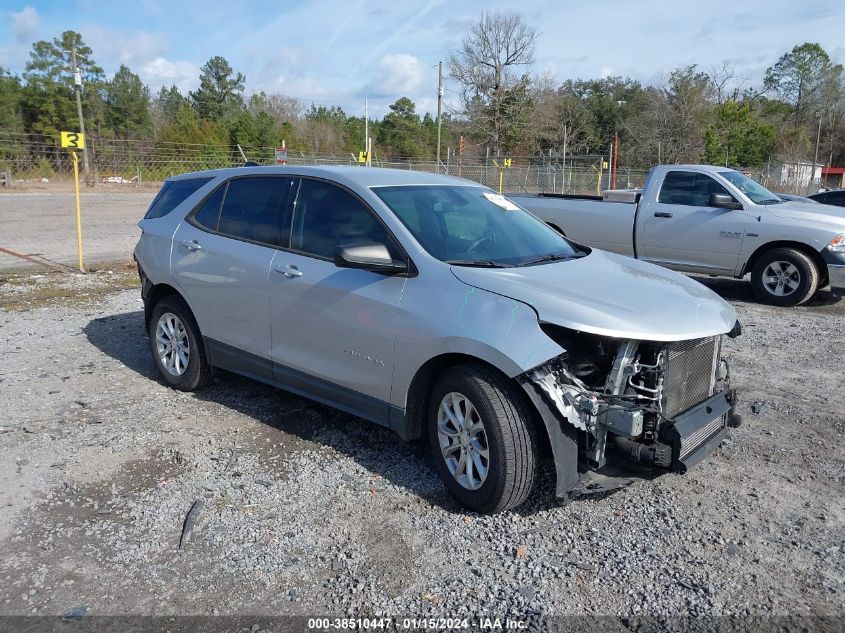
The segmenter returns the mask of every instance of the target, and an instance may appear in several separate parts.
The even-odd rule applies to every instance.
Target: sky
[[[161,86],[175,84],[184,92],[196,88],[201,65],[213,55],[223,55],[235,69],[246,75],[246,94],[261,90],[299,98],[304,104],[341,105],[348,114],[362,115],[366,97],[370,115],[379,118],[398,97],[407,96],[414,100],[420,113],[436,111],[438,60],[444,62],[446,108],[457,107],[457,91],[448,78],[448,52],[458,46],[468,26],[478,20],[483,10],[516,11],[539,32],[533,73],[550,75],[558,80],[624,75],[656,85],[670,69],[697,63],[705,71],[727,61],[736,66],[740,82],[747,87],[761,85],[764,70],[792,47],[807,41],[820,43],[836,61],[845,64],[845,1],[837,0],[579,0],[505,2],[473,0],[274,0],[217,1],[213,0],[28,0],[0,0],[0,67],[22,74],[34,41],[56,37],[65,29],[78,30],[109,77],[124,63],[156,92]]]

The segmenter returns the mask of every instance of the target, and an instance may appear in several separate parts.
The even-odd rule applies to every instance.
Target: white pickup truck
[[[512,200],[542,219],[575,242],[648,261],[676,270],[740,278],[750,273],[752,286],[759,301],[782,306],[799,305],[809,300],[817,290],[829,284],[829,267],[845,267],[845,208],[826,205],[785,201],[742,173],[728,168],[702,165],[663,165],[652,168],[642,191],[605,192],[605,197],[550,194],[507,196]]]

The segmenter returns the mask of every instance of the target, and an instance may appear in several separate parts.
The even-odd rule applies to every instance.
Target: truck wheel
[[[810,299],[817,290],[820,276],[815,263],[804,252],[791,248],[776,248],[761,255],[754,264],[751,276],[752,289],[760,302],[778,306],[794,306],[803,304]]]
[[[523,395],[509,379],[482,365],[468,364],[449,368],[438,380],[431,394],[428,413],[429,435],[436,467],[448,490],[461,504],[474,511],[490,514],[513,508],[521,504],[530,494],[536,475],[537,441],[530,408]]]
[[[185,302],[178,296],[170,295],[165,297],[155,305],[149,323],[149,336],[152,355],[155,363],[165,381],[174,388],[185,391],[192,391],[203,387],[211,379],[212,369],[205,351],[202,337],[193,315]]]

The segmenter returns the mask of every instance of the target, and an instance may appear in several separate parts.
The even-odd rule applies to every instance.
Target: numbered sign
[[[61,142],[61,147],[73,150],[80,150],[84,148],[84,134],[76,132],[67,132],[63,131],[60,132]]]
[[[511,158],[508,158],[504,159],[504,167],[506,168],[510,168],[512,165],[512,160]]]
[[[358,162],[362,164],[369,162],[370,154],[371,153],[367,152],[359,151]]]

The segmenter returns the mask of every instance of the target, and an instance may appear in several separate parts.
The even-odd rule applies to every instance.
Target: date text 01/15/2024
[[[380,630],[384,629],[421,630],[522,630],[527,628],[527,622],[511,618],[485,617],[474,620],[467,618],[451,618],[447,617],[433,618],[409,618],[374,617],[370,618],[308,618],[308,628],[312,630],[349,630],[364,629]]]

